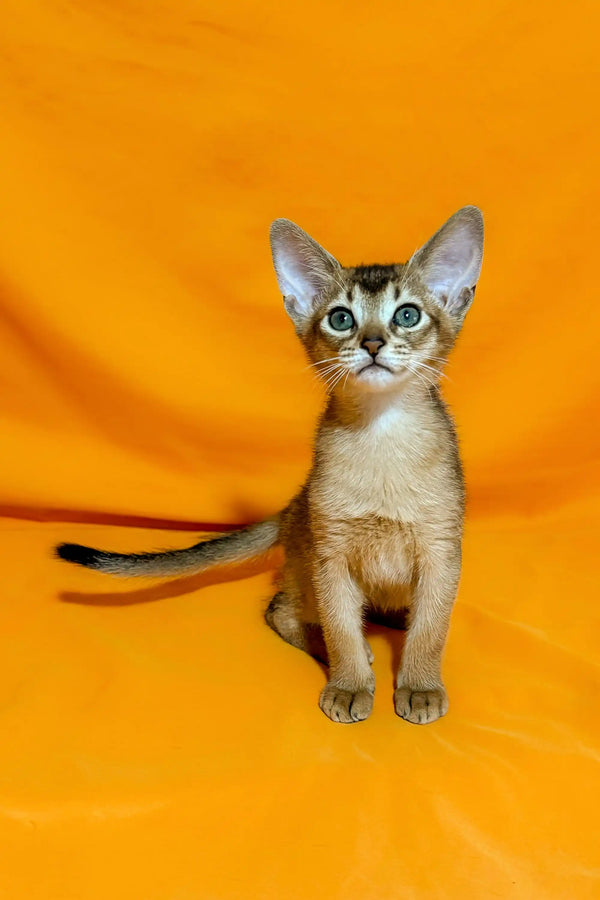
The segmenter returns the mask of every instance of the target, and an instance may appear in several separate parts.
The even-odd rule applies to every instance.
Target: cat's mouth
[[[380,362],[373,360],[361,368],[357,373],[357,375],[361,375],[369,370],[380,370],[385,371],[391,374],[394,374],[392,370],[387,366]]]

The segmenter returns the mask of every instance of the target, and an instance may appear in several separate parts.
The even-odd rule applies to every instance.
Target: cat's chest
[[[443,494],[443,441],[431,423],[397,415],[379,420],[370,427],[357,430],[334,428],[322,434],[317,445],[317,459],[311,491],[313,502],[322,514],[332,518],[351,518],[375,515],[394,520],[413,521],[421,517],[432,496]]]

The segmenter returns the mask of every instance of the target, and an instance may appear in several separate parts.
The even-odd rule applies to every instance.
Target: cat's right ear
[[[270,239],[274,266],[280,291],[283,295],[285,307],[298,332],[304,331],[318,303],[320,297],[331,289],[339,281],[340,265],[338,261],[297,225],[286,219],[277,219],[271,224]]]

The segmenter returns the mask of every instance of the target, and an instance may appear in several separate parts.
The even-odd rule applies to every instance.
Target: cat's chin
[[[399,387],[403,380],[402,373],[394,372],[387,368],[380,365],[368,365],[354,375],[353,381],[355,386],[361,390],[367,392],[387,391],[395,387]]]

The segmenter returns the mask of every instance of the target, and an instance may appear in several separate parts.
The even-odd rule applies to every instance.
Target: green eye
[[[397,309],[393,317],[393,321],[396,325],[408,328],[413,327],[421,320],[421,312],[417,307],[411,304],[405,304]]]
[[[341,331],[346,331],[350,329],[354,326],[355,322],[354,318],[350,310],[343,308],[335,308],[329,315],[328,320],[330,325],[334,330]]]

